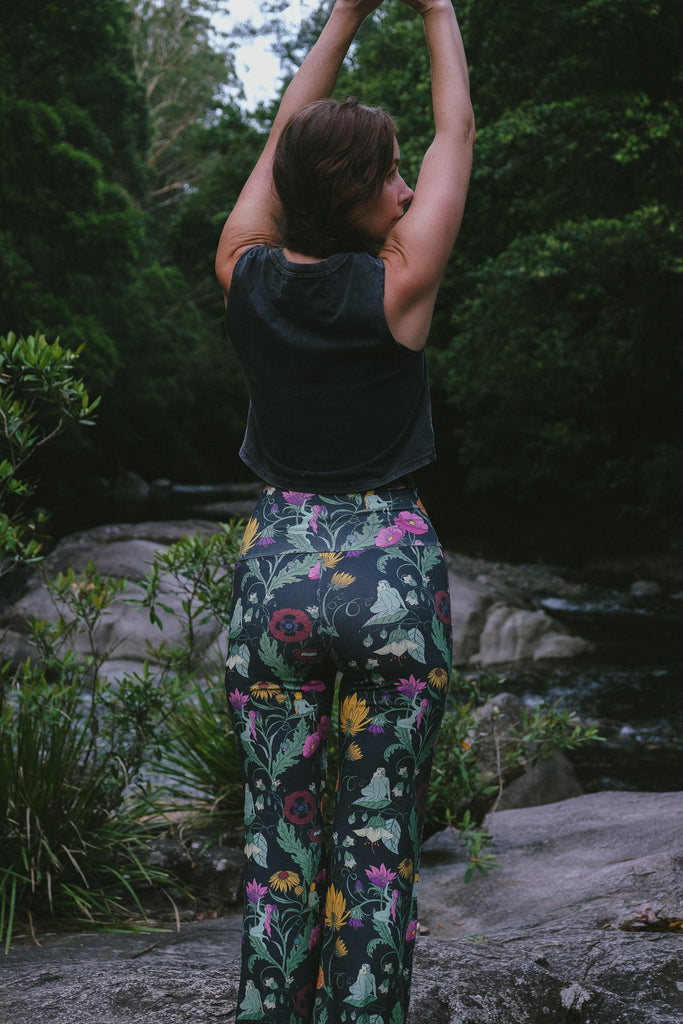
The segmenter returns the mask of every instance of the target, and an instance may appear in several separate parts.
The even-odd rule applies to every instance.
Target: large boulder
[[[162,642],[175,647],[184,643],[182,605],[186,595],[181,584],[170,576],[162,577],[160,587],[164,608],[156,607],[163,628],[150,621],[149,610],[139,604],[144,592],[135,584],[144,579],[157,555],[168,551],[169,545],[181,537],[199,532],[205,535],[215,531],[218,525],[202,520],[189,520],[167,523],[148,523],[102,526],[63,539],[43,562],[43,574],[52,579],[72,569],[78,576],[91,561],[101,576],[128,580],[127,588],[117,596],[103,615],[92,636],[83,628],[68,637],[69,647],[80,654],[95,652],[107,658],[100,674],[114,680],[127,673],[141,671],[145,660],[153,660],[151,651]],[[34,574],[25,592],[0,618],[0,651],[5,659],[17,661],[36,656],[36,652],[26,639],[26,622],[32,616],[39,620],[55,621],[61,613],[67,623],[74,619],[67,605],[56,600],[43,583],[42,574]],[[219,626],[210,620],[195,626],[195,641],[201,650],[217,640]]]
[[[488,822],[498,863],[487,878],[477,876],[467,885],[463,880],[464,857],[455,833],[438,834],[426,842],[420,878],[420,920],[437,942],[420,942],[414,981],[412,1020],[428,1020],[432,1024],[583,1024],[673,1024],[683,1019],[683,793],[662,794],[603,792],[535,808],[497,812]]]
[[[486,877],[464,883],[464,861],[456,833],[442,833],[427,842],[420,874],[420,924],[425,932],[417,937],[411,1008],[407,1024],[679,1024],[683,1016],[683,960],[681,954],[683,910],[683,793],[660,794],[604,792],[536,808],[500,812],[491,817],[492,848],[500,864]],[[0,1020],[6,1024],[230,1024],[234,1019],[239,968],[239,917],[234,915],[216,920],[195,921],[146,934],[37,936],[43,945],[17,944],[3,959],[0,975]]]

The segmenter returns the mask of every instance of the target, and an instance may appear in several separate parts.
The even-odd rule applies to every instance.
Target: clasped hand
[[[361,18],[365,18],[381,6],[383,0],[337,0],[337,5],[346,8]],[[426,14],[439,4],[440,0],[402,0],[400,1],[421,15]]]

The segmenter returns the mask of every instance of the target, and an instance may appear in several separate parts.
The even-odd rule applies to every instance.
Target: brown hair
[[[306,106],[291,118],[279,138],[273,162],[273,180],[284,210],[283,236],[286,247],[306,255],[324,257],[336,252],[371,248],[370,244],[350,223],[350,215],[370,207],[379,198],[384,180],[393,165],[396,128],[392,119],[383,109],[366,107],[352,97],[344,101],[322,100]]]

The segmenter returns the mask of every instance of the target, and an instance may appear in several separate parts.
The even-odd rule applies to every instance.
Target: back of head
[[[351,220],[354,213],[370,208],[380,195],[385,177],[391,169],[394,157],[395,124],[383,109],[366,107],[352,97],[346,101],[323,100],[310,104],[295,114],[285,127],[278,140],[273,167],[274,184],[283,206],[285,222],[283,232],[285,245],[294,251],[319,258],[338,252],[373,248],[353,226]]]

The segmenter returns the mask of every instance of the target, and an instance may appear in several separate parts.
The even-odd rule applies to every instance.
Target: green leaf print
[[[368,957],[372,956],[376,948],[384,944],[384,940],[381,938],[375,938],[370,941],[367,946],[367,953]]]
[[[425,639],[420,629],[416,627],[408,631],[408,639],[415,644],[411,652],[411,656],[416,660],[424,664],[426,663],[425,650]]]
[[[441,564],[442,558],[441,550],[437,547],[431,546],[426,546],[418,549],[420,555],[419,559],[420,565],[420,570],[423,576],[428,576],[432,569]]]
[[[373,917],[373,926],[378,934],[380,939],[375,941],[381,941],[391,946],[394,945],[391,935],[390,929],[386,921]]]
[[[247,858],[252,857],[259,866],[266,868],[267,864],[268,847],[265,837],[259,833],[249,833],[246,838],[244,852]]]
[[[296,835],[294,826],[287,823],[284,819],[280,819],[277,827],[279,845],[282,850],[291,855],[300,868],[306,885],[310,885],[316,872],[316,868],[312,849],[306,849]]]
[[[355,548],[373,547],[381,525],[380,520],[376,513],[371,513],[364,521],[362,527],[357,530],[354,537],[354,544]]]
[[[401,559],[405,557],[401,549],[397,549],[388,550],[388,551],[378,559],[377,564],[378,571],[381,573],[385,573],[389,562],[393,559]]]
[[[450,653],[449,646],[447,642],[443,625],[439,618],[435,616],[432,623],[432,638],[436,647],[443,654],[445,662],[448,664],[450,663]]]
[[[307,718],[302,717],[298,724],[295,732],[288,744],[286,749],[278,751],[272,762],[272,778],[275,779],[279,778],[285,770],[291,767],[299,761],[303,755],[303,748],[304,742],[311,731],[310,723]]]
[[[278,645],[276,640],[264,633],[261,637],[259,643],[259,656],[264,663],[273,670],[279,680],[289,682],[296,681],[296,674],[293,668],[289,667],[278,651]]]
[[[307,576],[310,569],[319,562],[319,556],[316,552],[297,559],[290,562],[269,581],[268,590],[273,591],[287,584],[292,583]]]

